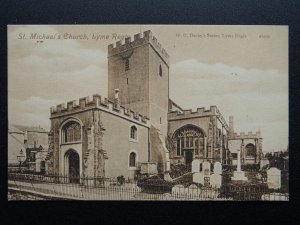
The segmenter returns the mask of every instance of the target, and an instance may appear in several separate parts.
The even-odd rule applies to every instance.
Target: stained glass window
[[[175,135],[176,145],[176,155],[183,155],[184,150],[195,150],[195,154],[197,155],[202,154],[204,157],[204,135],[203,131],[199,128],[195,126],[191,125],[186,125],[175,132],[174,137]],[[181,140],[180,142],[178,141]]]

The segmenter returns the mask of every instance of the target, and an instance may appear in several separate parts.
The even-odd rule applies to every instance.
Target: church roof
[[[23,131],[19,129],[13,125],[10,125],[9,123],[8,132],[11,133],[15,133],[24,134],[24,131]]]
[[[19,130],[23,131],[23,132],[27,131],[28,132],[35,132],[48,133],[48,131],[47,131],[43,128],[39,126],[40,127],[32,126],[16,125],[11,125],[14,127]]]
[[[170,106],[171,105],[173,105],[183,111],[184,109],[174,102],[173,100],[169,99],[169,103],[169,108],[173,108],[171,107]]]

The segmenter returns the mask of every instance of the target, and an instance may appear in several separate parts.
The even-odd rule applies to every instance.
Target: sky
[[[233,114],[234,120],[235,132],[261,131],[263,138],[263,152],[286,149],[288,142],[288,26],[238,26],[140,25],[10,25],[8,29],[8,115],[9,123],[36,126],[40,126],[46,129],[50,129],[50,107],[97,93],[107,97],[107,46],[125,38],[141,32],[151,30],[153,34],[170,55],[170,98],[185,109],[208,108],[212,105],[216,105],[228,123],[228,117]],[[46,37],[52,35],[55,39],[38,39],[38,35]],[[87,39],[78,39],[79,35],[86,35]],[[92,37],[102,37],[98,40]]]

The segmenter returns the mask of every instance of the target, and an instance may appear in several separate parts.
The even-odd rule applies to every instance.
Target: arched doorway
[[[79,183],[80,177],[80,163],[79,156],[77,152],[73,150],[69,150],[65,155],[66,159],[66,170],[69,180],[70,183]]]
[[[192,163],[193,159],[193,152],[191,150],[187,150],[185,153],[185,163],[188,164]]]

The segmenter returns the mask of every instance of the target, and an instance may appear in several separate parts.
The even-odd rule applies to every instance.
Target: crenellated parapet
[[[66,103],[68,104],[61,104],[54,106],[50,108],[50,119],[55,117],[62,116],[85,111],[90,110],[95,108],[124,118],[134,121],[139,122],[148,126],[150,123],[148,118],[132,110],[121,105],[118,105],[113,101],[107,98],[104,98],[99,95],[95,94],[96,95],[80,98],[79,101],[74,100]]]
[[[231,133],[229,136],[229,140],[233,140],[246,139],[261,139],[261,135],[260,131],[255,132],[257,133],[248,132],[248,133],[243,132],[239,133]]]
[[[110,44],[108,47],[108,57],[112,56],[117,54],[124,53],[125,56],[129,56],[131,53],[130,52],[136,48],[149,43],[159,54],[163,59],[166,63],[168,66],[169,64],[169,56],[165,49],[161,47],[163,46],[158,42],[156,37],[151,34],[153,33],[149,30],[142,33],[135,34],[134,36],[134,40],[132,42],[131,37],[129,37],[125,38],[125,43],[121,40],[115,43],[117,44],[113,45],[115,44]]]
[[[192,109],[184,110],[182,112],[178,111],[173,111],[168,113],[168,120],[186,119],[191,118],[203,117],[210,116],[217,116],[218,114],[218,110],[216,106],[210,106],[210,109],[205,109],[204,107],[200,108],[196,108],[198,109],[196,111],[192,111]]]

